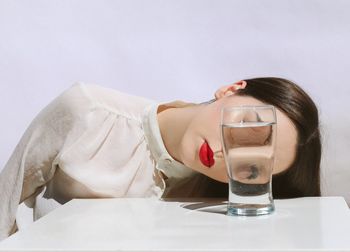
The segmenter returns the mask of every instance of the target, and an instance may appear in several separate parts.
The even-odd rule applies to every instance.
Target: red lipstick
[[[210,147],[206,140],[202,145],[199,151],[199,156],[202,163],[206,166],[210,168],[210,167],[214,165],[215,162],[213,156],[213,152]]]

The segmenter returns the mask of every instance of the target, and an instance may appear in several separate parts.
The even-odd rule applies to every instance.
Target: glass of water
[[[227,213],[229,215],[258,216],[257,215],[271,214],[275,209],[272,195],[272,172],[273,172],[276,137],[276,114],[274,106],[268,105],[262,105],[260,106],[234,106],[222,108],[221,115],[221,139],[224,152],[224,156],[229,178],[229,197]]]

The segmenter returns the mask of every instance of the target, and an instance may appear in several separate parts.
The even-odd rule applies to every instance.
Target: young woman
[[[220,139],[220,110],[223,106],[272,104],[276,107],[277,127],[276,160],[273,174],[273,194],[275,198],[283,198],[320,195],[320,166],[321,146],[317,108],[311,99],[300,87],[288,80],[270,77],[243,80],[223,87],[216,91],[214,100],[200,104],[189,103],[178,101],[162,104],[143,98],[129,95],[110,89],[91,84],[77,83],[65,91],[41,111],[27,129],[0,175],[0,240],[17,231],[16,212],[19,204],[23,202],[34,209],[34,219],[39,218],[56,207],[74,198],[117,197],[153,197],[158,199],[168,197],[228,197],[227,177]],[[199,151],[203,145],[212,150],[214,155],[210,165],[200,160]]]

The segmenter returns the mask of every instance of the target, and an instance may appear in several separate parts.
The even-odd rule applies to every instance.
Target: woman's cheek
[[[225,164],[220,163],[220,169],[219,167],[217,177],[218,177],[217,181],[218,180],[222,182],[227,183],[229,182],[229,178],[228,177],[226,168]]]

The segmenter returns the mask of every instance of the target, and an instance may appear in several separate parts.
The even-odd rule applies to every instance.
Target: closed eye
[[[259,170],[258,168],[255,164],[250,166],[250,170],[251,174],[246,178],[248,179],[256,179],[259,175]]]

